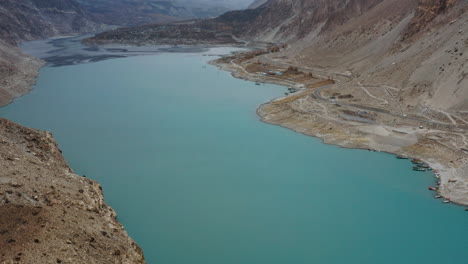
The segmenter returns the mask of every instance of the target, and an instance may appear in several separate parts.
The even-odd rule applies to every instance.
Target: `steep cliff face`
[[[130,239],[120,223],[116,219],[116,213],[105,203],[101,186],[92,180],[75,174],[67,164],[50,133],[26,128],[4,119],[0,118],[0,216],[0,263],[136,263],[145,263],[142,251],[134,241]]]

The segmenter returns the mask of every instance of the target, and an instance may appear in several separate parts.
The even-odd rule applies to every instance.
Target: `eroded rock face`
[[[424,29],[438,16],[443,14],[451,9],[455,5],[458,0],[419,0],[414,16],[407,28],[404,34],[405,34],[403,38],[406,39],[411,37],[422,31]]]
[[[84,177],[74,174],[62,156],[61,152],[50,133],[23,127],[5,119],[0,119],[0,189],[0,263],[145,263],[142,251],[139,247],[127,234],[123,227],[116,219],[116,212],[105,203],[101,186],[96,182]]]

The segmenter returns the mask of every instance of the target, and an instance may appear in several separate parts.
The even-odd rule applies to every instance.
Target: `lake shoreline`
[[[443,151],[437,155],[433,155],[432,143],[428,144],[413,138],[409,140],[413,143],[403,148],[399,145],[400,135],[392,139],[386,138],[384,144],[380,144],[379,140],[368,140],[369,137],[380,136],[379,133],[370,132],[368,128],[364,136],[361,130],[354,129],[353,125],[349,122],[344,125],[339,122],[335,122],[341,131],[341,134],[333,135],[326,131],[322,131],[317,127],[311,127],[304,123],[304,120],[288,120],[295,122],[289,123],[283,120],[291,117],[282,116],[282,120],[275,120],[275,111],[296,111],[283,105],[281,110],[271,103],[278,99],[273,99],[272,101],[260,105],[256,111],[261,121],[269,124],[278,125],[306,135],[320,138],[326,144],[332,144],[347,148],[376,150],[397,155],[402,155],[423,160],[433,168],[436,169],[440,179],[440,185],[438,189],[439,194],[452,202],[463,205],[468,205],[468,184],[463,177],[468,171],[468,167],[458,168],[451,166],[451,162],[443,157],[454,155]],[[219,60],[208,62],[223,70],[230,72],[235,78],[239,78],[251,81],[270,83],[300,89],[305,86],[300,83],[295,83],[285,80],[271,78],[264,76],[253,75],[244,70],[243,66],[232,61],[230,64],[223,63]],[[35,83],[35,79],[28,83],[29,89],[17,95],[10,101],[2,106],[10,104],[17,98],[31,92]],[[102,45],[98,47],[104,48],[129,47],[120,45]],[[40,69],[47,64],[40,59],[34,59],[41,62],[37,70],[36,78],[39,73]],[[206,49],[223,45],[202,45],[195,48]],[[324,124],[330,122],[330,119],[318,119],[313,121]],[[48,51],[58,48],[53,43]],[[49,41],[60,41],[60,38],[56,38]],[[376,125],[374,127],[381,128],[383,125]],[[388,127],[387,130],[391,130],[394,127]],[[169,48],[164,45],[163,50]],[[453,185],[458,182],[462,182],[462,184],[457,184]],[[134,56],[127,53],[126,56]],[[142,48],[147,49],[149,45]],[[415,148],[410,148],[412,144]],[[24,54],[26,57],[31,55]]]
[[[96,181],[76,174],[67,163],[56,141],[50,132],[25,127],[0,116],[0,154],[6,158],[1,160],[0,186],[0,209],[5,218],[0,225],[0,229],[5,231],[0,232],[0,263],[17,261],[49,263],[65,260],[75,263],[104,263],[111,262],[146,263],[142,249],[129,235],[112,207],[107,204],[100,184]],[[19,98],[31,93],[34,89],[42,68],[47,66],[47,62],[14,47],[18,52],[18,70],[7,77],[6,85],[10,96],[0,102],[0,108],[13,104]],[[38,181],[38,175],[42,177],[43,181]]]
[[[345,148],[384,152],[396,155],[400,155],[421,160],[435,170],[432,174],[435,180],[440,182],[435,193],[441,196],[452,203],[462,206],[468,206],[468,184],[454,187],[453,185],[459,181],[463,182],[464,175],[468,174],[468,167],[456,168],[448,164],[452,163],[443,157],[454,155],[449,150],[443,151],[434,155],[433,142],[428,143],[418,139],[413,139],[411,144],[402,148],[397,142],[402,138],[396,137],[389,141],[385,138],[385,144],[379,144],[378,140],[369,140],[369,138],[380,135],[371,132],[372,129],[368,129],[367,133],[357,130],[348,122],[345,124],[336,120],[325,119],[315,115],[313,122],[316,125],[311,125],[310,115],[304,114],[290,107],[283,105],[279,106],[274,103],[282,98],[277,98],[258,106],[256,112],[262,122],[283,127],[305,135],[319,138],[325,144],[335,145]],[[255,82],[260,83],[267,83],[291,87],[291,81],[287,81],[266,76],[255,75],[250,73],[241,65],[232,60],[228,64],[220,60],[214,60],[209,63],[218,67],[219,69],[230,72],[233,77]],[[327,126],[331,122],[335,123],[327,129],[339,130],[338,134],[328,131],[324,131],[323,126]],[[292,87],[299,89],[303,88],[305,84],[297,83]],[[382,125],[368,125],[377,128],[382,128]],[[428,188],[427,185],[421,188]]]
[[[418,228],[423,221],[431,227],[440,222],[439,218],[448,217],[453,213],[461,222],[465,213],[457,207],[434,204],[428,191],[420,186],[433,185],[429,173],[412,172],[409,161],[398,161],[386,154],[363,151],[350,151],[324,145],[331,144],[349,148],[364,148],[359,145],[345,145],[330,141],[327,130],[313,135],[296,126],[294,131],[321,138],[322,142],[264,124],[273,124],[290,129],[299,123],[285,123],[280,119],[269,119],[273,110],[269,106],[275,104],[291,83],[286,82],[275,85],[256,86],[251,82],[244,82],[211,66],[206,66],[211,56],[223,53],[217,49],[204,54],[144,56],[57,69],[49,66],[43,70],[38,81],[38,92],[22,99],[5,112],[6,116],[32,127],[40,127],[54,132],[72,166],[81,174],[91,175],[106,187],[106,200],[121,214],[120,221],[144,250],[147,260],[168,258],[179,259],[181,249],[170,242],[172,237],[203,237],[212,225],[201,223],[179,233],[171,229],[175,219],[199,219],[198,208],[209,209],[216,218],[220,209],[225,211],[219,223],[221,228],[237,219],[235,232],[213,232],[213,245],[218,246],[217,239],[239,234],[239,239],[252,240],[251,232],[241,232],[252,225],[248,219],[259,219],[259,226],[266,225],[262,220],[269,212],[268,219],[276,219],[263,234],[274,234],[279,227],[284,232],[320,232],[309,225],[312,219],[321,219],[322,225],[328,223],[327,217],[314,216],[315,210],[309,210],[310,200],[324,206],[321,210],[337,216],[349,215],[352,222],[361,223],[371,215],[385,221],[409,208],[417,215],[424,214],[423,218],[412,218],[416,228],[425,234],[425,228]],[[100,100],[92,100],[90,109],[113,109],[112,116],[119,117],[113,128],[128,127],[123,133],[106,133],[112,120],[110,115],[99,116],[91,127],[100,129],[87,132],[84,128],[89,116],[94,119],[94,110],[79,114],[53,115],[64,109],[80,109],[90,95]],[[42,112],[17,119],[13,118],[24,109],[36,109],[55,95],[60,99],[55,102],[66,102],[72,94],[73,102],[65,108],[59,103]],[[97,91],[91,82],[80,83],[80,93],[75,93],[78,87],[67,82],[75,77],[88,74],[96,71],[96,80],[102,80],[101,87],[115,87]],[[114,108],[115,94],[121,96],[127,93],[135,104],[133,110]],[[205,77],[202,83],[178,82],[173,79],[173,72],[187,73],[187,79]],[[205,145],[190,145],[206,141],[221,147],[211,154],[196,156]],[[366,210],[359,214],[353,209],[340,207],[345,197],[352,199],[351,204]],[[112,159],[100,161],[116,142],[120,143]],[[330,197],[322,189],[336,184],[343,187]],[[112,77],[116,70],[107,70],[114,63],[120,76],[129,81],[123,84]],[[147,111],[146,106],[154,104],[153,98],[167,98],[174,101],[155,103],[154,111]],[[100,146],[94,155],[88,152],[96,145],[88,140],[94,136]],[[221,128],[229,133],[223,138],[209,134]],[[177,132],[170,150],[160,147]],[[251,159],[239,159],[239,151],[253,152]],[[133,160],[126,150],[144,150]],[[138,135],[142,140],[126,140],[135,131],[143,131]],[[447,229],[435,231],[433,235],[439,237],[452,232]],[[187,164],[186,168],[174,171],[173,162]],[[70,131],[83,131],[76,138],[70,141]],[[121,199],[120,194],[126,191],[132,194],[131,199]],[[389,208],[371,205],[374,200],[386,205],[388,199]],[[142,213],[155,213],[148,220],[138,217]],[[262,245],[276,240],[277,236],[262,239]],[[134,175],[136,184],[127,184],[129,174]],[[211,203],[219,194],[230,198]],[[354,167],[358,163],[370,159],[376,162]],[[132,122],[135,114],[144,114],[140,121]],[[165,129],[158,129],[158,120],[166,122]],[[200,259],[212,255],[209,250],[199,255]],[[153,168],[156,161],[163,165],[161,170]],[[127,90],[128,85],[136,85],[136,92]],[[207,118],[215,109],[221,111],[217,115]],[[138,91],[151,93],[142,99]],[[304,202],[304,206],[290,207],[288,203],[299,204]],[[41,115],[60,122],[42,120]],[[150,248],[158,243],[158,254]],[[138,70],[127,76],[129,67]],[[229,115],[240,112],[239,120]],[[143,74],[145,65],[153,70]],[[419,234],[409,240],[421,241]],[[87,160],[96,161],[96,166],[87,164]],[[70,91],[60,96],[63,87]],[[277,108],[287,115],[290,110]],[[241,249],[236,249],[231,252],[236,256]],[[299,214],[296,218],[280,217]],[[186,248],[197,247],[197,241]],[[151,226],[158,218],[160,225]],[[274,163],[278,167],[268,173]],[[398,222],[392,227],[401,230]],[[291,244],[290,251],[294,252],[296,246]],[[148,123],[154,123],[154,128],[148,128]],[[334,168],[319,168],[322,164]],[[138,227],[148,224],[144,231]],[[195,136],[191,139],[184,130]],[[334,166],[336,158],[341,166]],[[335,239],[342,239],[339,231]],[[273,202],[267,197],[278,197]],[[368,236],[375,235],[370,228]],[[291,242],[298,241],[293,234]],[[180,64],[170,64],[180,59]],[[333,217],[348,222],[345,218]],[[59,117],[66,117],[62,123]],[[315,161],[317,166],[309,166]],[[315,257],[307,254],[302,257]],[[161,73],[159,77],[152,72]],[[176,115],[170,116],[172,110]]]

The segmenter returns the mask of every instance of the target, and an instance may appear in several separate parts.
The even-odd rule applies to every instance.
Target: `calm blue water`
[[[276,263],[361,264],[468,263],[468,214],[462,208],[433,199],[427,188],[435,180],[428,174],[413,172],[409,161],[397,160],[389,154],[347,149],[322,144],[320,140],[260,122],[255,112],[258,105],[284,93],[284,88],[271,85],[256,86],[252,83],[233,78],[226,73],[204,63],[211,58],[197,54],[162,54],[103,61],[95,63],[42,69],[36,88],[32,92],[0,110],[0,115],[25,125],[53,132],[67,159],[76,172],[97,180],[103,185],[107,201],[116,211],[129,233],[142,247],[149,264],[272,264]]]

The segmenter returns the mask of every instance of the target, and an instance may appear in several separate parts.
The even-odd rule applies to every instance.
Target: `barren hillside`
[[[117,221],[115,212],[104,201],[101,185],[89,179],[75,174],[67,164],[50,133],[27,128],[21,126],[0,118],[0,215],[0,263],[144,263],[143,253],[136,243],[130,239],[121,224]]]
[[[409,111],[427,107],[452,111],[468,111],[467,49],[468,43],[468,1],[464,0],[437,1],[433,0],[410,1],[406,0],[353,0],[345,2],[337,1],[306,0],[300,1],[272,0],[244,37],[256,40],[276,42],[287,42],[291,47],[275,56],[283,61],[298,65],[316,67],[351,73],[358,80],[374,84],[386,84],[402,88],[398,95]]]

